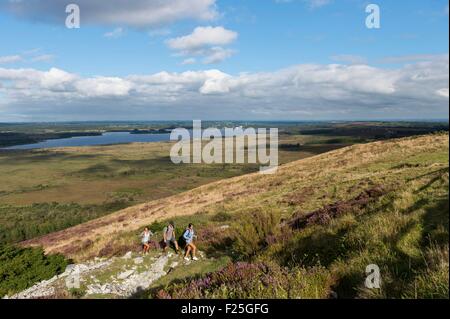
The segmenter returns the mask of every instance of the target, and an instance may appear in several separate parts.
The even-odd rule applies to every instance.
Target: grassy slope
[[[158,220],[194,215],[191,219],[198,220],[199,232],[221,222],[210,223],[218,213],[225,212],[233,216],[257,212],[263,214],[274,213],[285,218],[315,210],[339,200],[348,200],[374,185],[383,185],[389,192],[380,199],[357,213],[348,213],[324,225],[312,225],[297,231],[254,254],[252,260],[264,262],[269,261],[291,268],[325,266],[326,274],[321,273],[319,281],[321,297],[328,291],[334,290],[342,297],[441,297],[448,294],[448,135],[431,135],[415,138],[410,138],[353,146],[285,165],[280,168],[277,174],[267,176],[256,174],[233,178],[206,185],[188,192],[127,209],[88,223],[26,243],[28,245],[43,245],[48,252],[60,252],[79,260],[95,256],[108,245],[134,244],[135,236],[139,229]],[[369,291],[363,288],[365,266],[372,263],[378,264],[383,271],[383,290]],[[222,223],[231,225],[231,230],[240,228],[241,219],[235,218]],[[309,278],[301,270],[297,270],[302,278]],[[209,291],[208,296],[215,296],[214,291]],[[285,295],[269,295],[276,298]],[[181,221],[186,222],[189,218],[184,217]]]
[[[448,135],[441,135],[399,140],[353,147],[288,165],[278,174],[266,180],[270,190],[244,202],[227,204],[220,208],[235,217],[231,224],[231,248],[235,258],[252,262],[244,267],[237,264],[198,280],[189,280],[183,283],[169,285],[157,294],[149,297],[194,298],[219,297],[258,298],[262,297],[277,298],[291,297],[310,298],[328,298],[333,290],[340,298],[448,298],[449,247],[448,158]],[[278,226],[279,222],[273,221],[274,216],[280,216],[289,220],[293,214],[301,216],[336,202],[343,203],[358,196],[361,192],[379,185],[386,190],[386,194],[365,207],[356,209],[348,209],[340,216],[328,222],[314,224],[292,231]],[[364,287],[366,265],[377,264],[381,269],[382,288],[371,290]],[[251,280],[246,277],[256,278],[273,284],[261,286],[258,280]],[[264,271],[251,269],[255,265],[263,265]],[[238,280],[233,279],[246,271],[250,272]],[[276,275],[285,270],[289,268],[289,273],[284,276]],[[306,168],[306,172],[295,169],[297,165]],[[292,278],[296,278],[297,287],[292,287]],[[205,280],[209,282],[207,287],[201,286]],[[263,244],[254,244],[261,239]]]

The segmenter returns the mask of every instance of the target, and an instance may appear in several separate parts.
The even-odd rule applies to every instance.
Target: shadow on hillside
[[[317,266],[319,264],[324,267],[328,267],[341,256],[345,253],[345,248],[342,244],[342,237],[354,227],[352,225],[339,230],[337,233],[319,232],[313,233],[305,237],[299,238],[279,255],[280,263],[285,266],[295,266],[299,265],[307,267]]]
[[[449,198],[447,197],[439,200],[439,202],[433,207],[427,209],[425,214],[423,218],[423,222],[424,228],[423,227],[422,246],[426,247],[430,245],[430,243],[435,243],[439,245],[448,245],[449,235]]]
[[[415,257],[409,255],[400,249],[400,242],[412,231],[417,228],[417,221],[412,220],[397,233],[384,239],[384,243],[389,244],[390,255],[394,258],[387,258],[376,262],[380,267],[382,272],[383,296],[390,298],[401,298],[410,284],[418,274],[426,272],[432,266],[427,263],[425,256]],[[407,212],[408,213],[421,209],[425,211],[420,221],[423,230],[419,241],[420,249],[423,252],[434,245],[441,247],[448,245],[449,213],[449,202],[448,198],[442,198],[434,206],[426,207],[429,201],[421,201],[413,205]],[[363,269],[359,272],[352,272],[340,278],[339,282],[332,289],[337,292],[339,298],[357,298],[359,292],[357,287],[360,287],[364,281],[366,276]],[[383,281],[383,273],[385,273],[386,280]]]
[[[439,175],[433,178],[425,185],[421,187],[418,191],[419,192],[423,191],[429,188],[435,183],[443,178],[443,174],[447,173],[448,175],[449,171],[449,168],[447,167],[433,172],[427,175],[432,175],[437,174]],[[426,174],[425,176],[427,176]]]
[[[380,260],[373,259],[373,263],[377,264],[380,268],[382,277],[383,290],[388,293],[390,297],[401,298],[401,292],[405,282],[412,278],[413,272],[420,264],[420,258],[413,258],[401,250],[398,245],[402,239],[416,227],[416,224],[413,220],[406,225],[397,233],[384,239],[384,243],[389,245],[390,255]],[[365,281],[366,276],[365,272],[365,266],[358,271],[353,271],[341,277],[338,283],[333,288],[341,299],[353,299],[358,297],[359,289]],[[386,274],[386,272],[395,277],[395,280],[383,280],[383,273]],[[393,260],[388,257],[393,255]]]

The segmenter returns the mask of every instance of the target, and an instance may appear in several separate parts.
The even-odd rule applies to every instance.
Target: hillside
[[[199,282],[189,281],[174,286],[167,280],[157,294],[149,291],[149,297],[276,297],[311,297],[324,298],[336,293],[341,297],[420,297],[423,293],[427,297],[441,297],[448,293],[448,134],[399,139],[353,146],[283,165],[275,175],[252,174],[228,179],[203,186],[187,192],[126,209],[72,228],[21,243],[26,246],[43,246],[47,253],[62,253],[80,263],[100,256],[106,258],[138,249],[137,233],[148,224],[155,232],[162,228],[162,221],[173,219],[181,229],[188,221],[194,221],[199,235],[198,245],[206,254],[205,259],[227,257],[236,262],[224,269],[222,275],[214,277],[214,273],[227,264],[217,265],[208,276],[211,285],[194,289],[197,295],[188,295],[194,290],[185,287]],[[265,274],[285,274],[276,267],[288,267],[290,272],[277,279],[279,288],[276,292],[250,286],[237,294],[233,278],[236,271],[258,274],[262,266]],[[365,266],[378,263],[384,276],[384,290],[368,291],[363,287]],[[300,287],[290,287],[288,291],[298,291],[298,296],[283,292],[286,277],[299,276]],[[226,294],[218,287],[229,287]]]
[[[0,149],[0,228],[0,245],[16,243],[65,229],[118,211],[122,209],[184,192],[223,179],[259,171],[259,164],[174,165],[169,155],[173,142],[155,142],[99,146],[65,147],[43,149],[4,151]],[[363,141],[356,137],[345,137],[294,135],[281,135],[279,157],[280,163],[286,163],[323,153]]]

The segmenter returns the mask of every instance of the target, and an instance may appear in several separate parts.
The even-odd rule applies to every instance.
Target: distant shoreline
[[[96,132],[73,132],[45,135],[47,134],[41,134],[37,139],[34,135],[32,139],[26,137],[21,141],[6,143],[0,140],[0,150],[4,151],[21,150],[40,149],[50,148],[69,147],[98,146],[125,144],[140,142],[157,142],[166,141],[168,138],[158,138],[154,140],[145,140],[145,136],[160,136],[170,134],[170,131],[166,130],[145,130],[141,131],[133,130],[110,130],[112,131]],[[118,140],[114,142],[114,137],[108,140],[108,134],[119,134],[122,133],[126,133],[130,136],[134,136],[137,138],[129,138],[126,140]],[[104,143],[100,143],[95,141],[90,142],[85,139],[91,137],[97,137],[106,139]],[[16,133],[0,133],[0,139],[6,135],[16,136]],[[79,139],[79,143],[76,142],[76,138],[82,138],[83,140]],[[69,142],[75,143],[74,146]],[[70,143],[65,144],[65,141]]]
[[[192,122],[186,121],[150,121],[132,122],[125,121],[105,122],[94,121],[90,122],[60,122],[46,123],[42,122],[30,123],[0,123],[0,150],[10,150],[15,147],[43,143],[50,141],[75,138],[100,137],[109,133],[127,133],[135,137],[117,141],[107,140],[103,143],[96,142],[92,145],[106,145],[123,144],[135,142],[156,142],[161,140],[151,138],[147,140],[143,137],[168,134],[176,128],[192,129]],[[219,128],[240,126],[245,127],[276,127],[280,129],[280,134],[295,135],[295,134],[310,135],[356,136],[361,135],[377,139],[423,134],[449,130],[449,122],[444,120],[428,121],[420,121],[305,121],[203,121],[204,127],[215,127]],[[54,146],[38,148],[81,146],[90,146],[85,144],[79,145],[62,145],[58,143],[48,143]]]

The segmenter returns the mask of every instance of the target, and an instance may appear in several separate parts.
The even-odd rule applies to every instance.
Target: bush
[[[86,295],[86,291],[84,289],[80,288],[72,288],[68,290],[71,297],[76,299],[80,299]]]
[[[316,267],[308,269],[298,268],[290,270],[281,267],[273,263],[253,263],[237,262],[229,265],[222,270],[205,276],[205,277],[172,285],[156,293],[155,297],[161,299],[204,299],[208,298],[219,299],[259,299],[306,298],[310,299],[315,298],[325,298],[329,296],[331,279],[329,274],[324,268]]]
[[[45,255],[42,248],[21,248],[8,245],[6,246],[0,246],[0,296],[9,295],[22,291],[41,281],[50,279],[54,276],[63,272],[69,263],[63,255]]]
[[[223,211],[221,211],[212,217],[212,221],[217,222],[226,222],[232,220],[232,218],[231,214],[228,213]]]
[[[258,211],[248,213],[243,213],[235,219],[240,222],[234,226],[234,236],[233,251],[240,256],[246,258],[254,256],[263,249],[267,247],[272,237],[276,236],[280,228],[280,216],[277,212],[271,211],[266,213]]]

